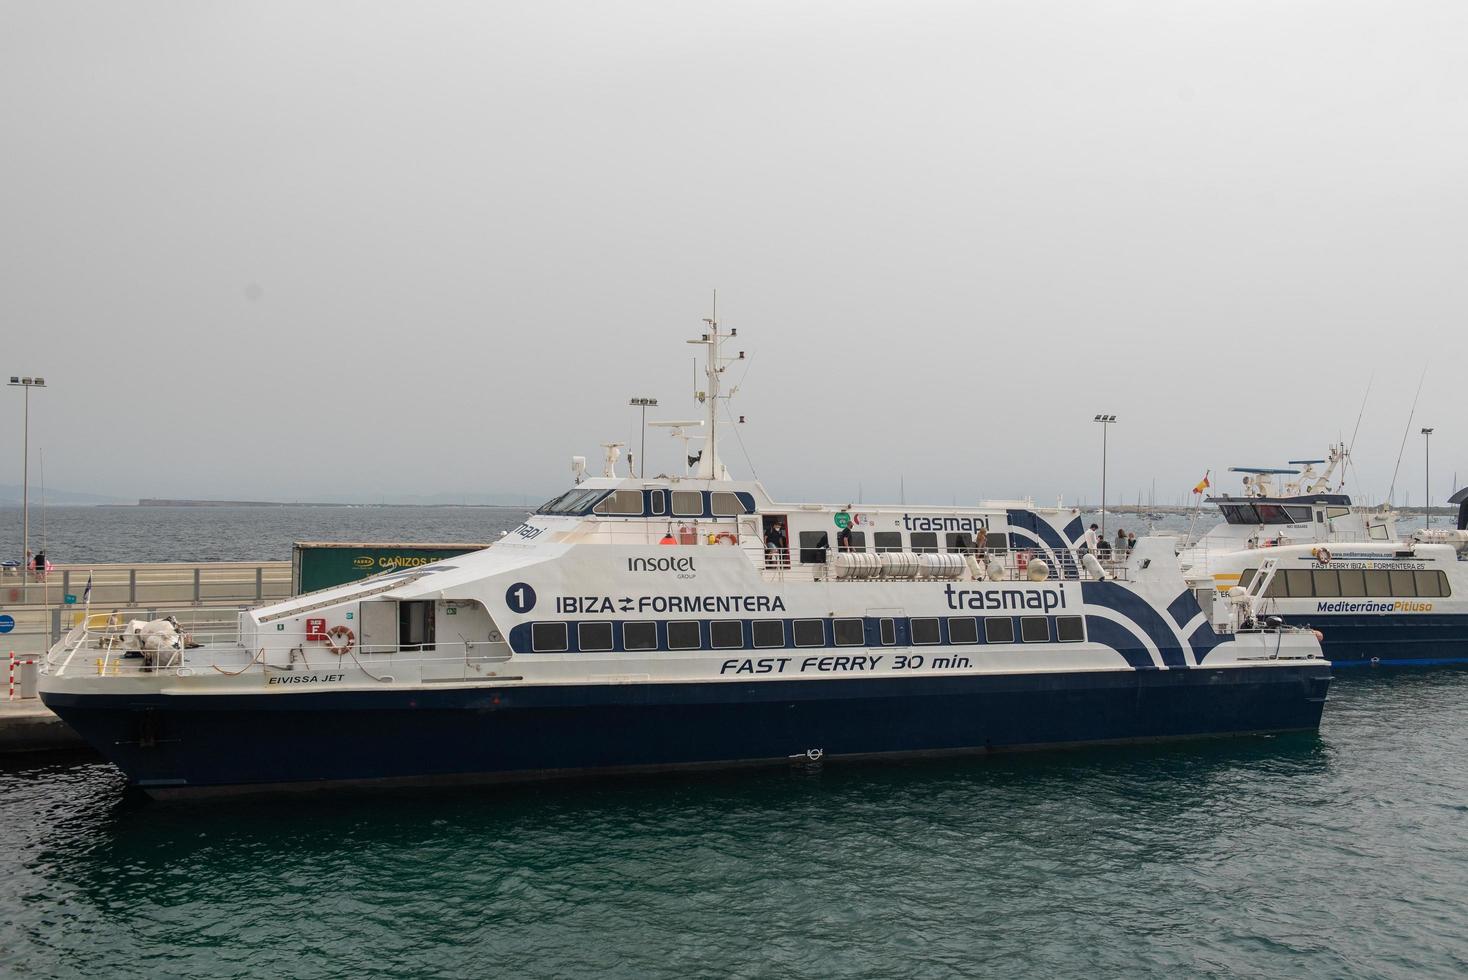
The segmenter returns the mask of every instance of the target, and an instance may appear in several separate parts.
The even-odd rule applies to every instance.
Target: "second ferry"
[[[1340,445],[1330,447],[1327,460],[1293,460],[1291,468],[1233,467],[1244,475],[1242,494],[1211,497],[1224,521],[1179,553],[1184,574],[1206,600],[1210,588],[1225,596],[1237,588],[1256,598],[1260,612],[1320,631],[1325,655],[1337,666],[1427,666],[1468,663],[1468,501],[1461,492],[1452,499],[1460,505],[1455,528],[1424,527],[1402,536],[1394,510],[1353,504],[1340,479],[1349,452]]]
[[[923,755],[1318,728],[1331,676],[1314,633],[1265,618],[1250,595],[1200,600],[1184,579],[1170,538],[1146,538],[1105,564],[1086,549],[1079,512],[1013,500],[952,508],[781,503],[756,482],[732,479],[718,455],[728,335],[711,319],[695,342],[707,350],[697,443],[684,474],[642,478],[617,475],[615,446],[601,477],[586,478],[582,462],[574,485],[483,551],[298,597],[240,613],[238,633],[214,638],[184,636],[169,622],[127,623],[105,613],[90,615],[47,654],[42,700],[144,790],[158,796],[339,785],[515,779],[624,771]]]

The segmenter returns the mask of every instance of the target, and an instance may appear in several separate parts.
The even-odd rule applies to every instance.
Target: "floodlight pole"
[[[1103,433],[1103,459],[1100,519],[1101,540],[1106,540],[1106,523],[1107,473],[1107,431],[1110,425],[1116,422],[1116,416],[1108,414],[1097,414],[1093,421],[1101,424]]]
[[[45,380],[41,377],[23,377],[12,376],[7,385],[22,388],[24,393],[23,426],[23,533],[21,566],[23,586],[28,583],[30,571],[29,551],[28,464],[29,393],[32,387],[45,387]]]
[[[1425,458],[1425,498],[1426,502],[1425,521],[1425,526],[1430,527],[1432,518],[1431,509],[1430,480],[1430,437],[1434,430],[1432,427],[1423,427],[1420,433],[1424,436]]]
[[[640,473],[641,477],[645,478],[646,412],[647,407],[655,407],[659,404],[657,398],[643,397],[635,397],[629,400],[629,405],[641,408],[641,422]]]

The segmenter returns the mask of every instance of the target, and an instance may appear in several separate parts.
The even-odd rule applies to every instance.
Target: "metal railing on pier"
[[[23,580],[17,571],[0,576],[0,610],[14,619],[13,631],[0,636],[0,650],[38,654],[55,643],[87,613],[117,612],[130,618],[193,617],[197,611],[208,610],[222,622],[232,623],[239,609],[291,596],[291,570],[289,561],[270,562],[142,563],[57,566],[42,579]]]

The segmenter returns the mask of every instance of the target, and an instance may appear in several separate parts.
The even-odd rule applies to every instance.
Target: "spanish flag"
[[[1205,472],[1205,476],[1193,489],[1193,494],[1203,494],[1211,485],[1209,478],[1211,470]]]

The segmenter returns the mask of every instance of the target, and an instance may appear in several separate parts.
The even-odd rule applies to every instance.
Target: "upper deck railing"
[[[1113,579],[1127,581],[1130,577],[1128,558],[1112,552],[1108,557],[1096,557],[1094,566],[1088,559],[1091,554],[1086,548],[1006,549],[968,549],[960,551],[877,551],[765,546],[761,564],[767,576],[778,580],[861,581],[1004,581],[1008,582]]]

